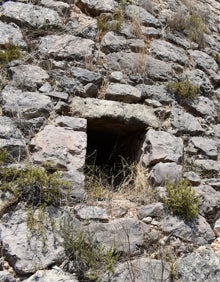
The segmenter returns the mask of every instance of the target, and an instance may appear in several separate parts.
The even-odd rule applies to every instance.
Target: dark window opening
[[[131,165],[139,161],[142,143],[143,142],[144,130],[142,130],[131,128],[127,125],[124,127],[118,127],[116,123],[111,127],[105,123],[98,126],[94,126],[94,124],[88,122],[87,137],[87,143],[86,174],[90,173],[99,174],[96,176],[103,178],[104,185],[113,189],[119,189],[121,184],[131,172]]]

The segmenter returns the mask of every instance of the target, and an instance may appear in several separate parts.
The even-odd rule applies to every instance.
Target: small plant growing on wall
[[[206,16],[200,11],[192,11],[191,14],[186,14],[182,11],[181,10],[174,14],[172,18],[168,20],[168,25],[171,30],[175,30],[176,31],[185,33],[190,41],[192,41],[198,44],[200,48],[201,47],[204,47],[205,42],[204,41],[204,35],[208,30],[208,28],[206,20]]]
[[[107,250],[104,249],[102,245],[95,242],[94,236],[87,231],[81,229],[77,231],[74,225],[71,221],[71,219],[67,217],[62,220],[60,224],[60,234],[63,239],[63,245],[67,258],[66,264],[64,268],[68,267],[69,263],[74,265],[74,270],[81,281],[99,281],[101,275],[106,272],[114,273],[114,267],[120,257],[113,246]]]
[[[3,149],[0,153],[0,177],[1,181],[0,186],[0,191],[9,195],[9,198],[0,210],[0,216],[10,211],[18,205],[18,203],[23,203],[27,211],[27,226],[31,232],[35,235],[43,234],[44,227],[47,216],[45,215],[47,207],[52,206],[57,207],[67,203],[68,199],[68,194],[71,188],[71,184],[67,181],[61,179],[61,175],[59,172],[51,173],[42,167],[30,165],[26,165],[21,168],[18,168],[14,166],[8,166],[4,163],[7,158],[7,151]],[[37,216],[34,214],[38,209]]]
[[[166,207],[175,215],[179,216],[185,220],[190,221],[194,219],[198,216],[199,212],[199,198],[192,189],[190,182],[186,179],[184,179],[180,181],[180,182],[176,184],[168,181],[166,184],[166,188],[167,196],[163,198],[163,201]]]
[[[108,13],[103,13],[98,17],[97,18],[97,25],[99,32],[98,39],[100,40],[107,31],[119,32],[121,28],[122,24],[124,20],[124,10],[127,4],[127,0],[120,0],[116,2],[118,2],[118,6],[112,14]]]
[[[4,66],[5,65],[12,61],[13,60],[22,58],[21,57],[21,51],[19,46],[14,45],[10,42],[0,46],[0,65]]]
[[[193,13],[188,19],[188,38],[192,41],[196,42],[200,47],[203,47],[204,45],[204,33],[207,32],[208,29],[204,19],[201,15],[197,13]]]
[[[187,100],[192,100],[196,98],[200,95],[200,87],[191,83],[188,78],[182,81],[171,82],[167,84],[167,89],[173,93],[174,93],[175,97],[180,100],[184,100],[189,99]]]

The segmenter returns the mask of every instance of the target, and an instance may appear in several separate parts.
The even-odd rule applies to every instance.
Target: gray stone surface
[[[142,51],[142,53],[146,52],[146,44],[144,40],[142,39],[130,39],[128,40],[129,48],[130,48],[132,52],[141,53]]]
[[[48,73],[44,70],[38,66],[30,65],[17,65],[19,66],[11,67],[11,70],[13,74],[13,81],[12,79],[11,85],[17,88],[24,90],[34,91],[39,90],[37,89],[43,85],[43,84],[49,77]]]
[[[70,4],[65,2],[66,1],[61,2],[63,1],[46,0],[41,0],[40,3],[45,7],[50,8],[56,11],[57,11],[60,16],[69,16],[70,14]]]
[[[105,97],[107,100],[111,100],[123,102],[128,103],[135,103],[139,102],[142,96],[140,90],[132,86],[125,84],[115,83],[111,83],[107,88],[106,90]]]
[[[57,12],[51,9],[41,7],[36,5],[28,4],[17,2],[7,1],[9,2],[5,2],[2,6],[2,18],[16,23],[22,26],[28,25],[34,28],[62,27],[62,21],[60,17]]]
[[[63,271],[60,268],[56,267],[51,268],[53,269],[45,270],[39,270],[34,274],[27,279],[23,280],[25,282],[37,282],[35,281],[42,282],[77,282],[79,281],[74,274],[67,273]]]
[[[0,138],[7,139],[13,138],[18,139],[22,139],[23,137],[21,132],[17,127],[14,121],[8,117],[4,116],[0,116]]]
[[[192,59],[193,59],[193,63],[194,67],[199,67],[197,68],[201,69],[209,75],[211,70],[215,72],[217,72],[219,68],[217,63],[216,62],[213,57],[210,56],[206,53],[199,50],[190,50],[189,53]]]
[[[148,27],[142,26],[141,29],[142,34],[147,37],[150,38],[154,38],[156,39],[161,37],[162,35],[161,31],[159,29],[152,27]]]
[[[150,13],[143,8],[139,6],[133,5],[127,5],[125,10],[125,14],[129,17],[137,20],[142,24],[147,26],[160,27],[161,24],[160,23],[157,18],[156,18]]]
[[[192,135],[198,135],[204,132],[204,129],[202,128],[200,123],[197,118],[183,110],[176,107],[173,107],[172,112],[172,118],[173,116],[172,125],[173,125],[175,129],[177,134],[181,134],[184,133]]]
[[[0,281],[5,282],[16,282],[16,280],[11,274],[6,271],[0,271]]]
[[[95,45],[93,41],[89,39],[85,39],[68,34],[65,34],[61,35],[49,35],[41,38],[39,48],[40,53],[51,57],[63,59],[80,59],[85,58],[92,55],[93,50],[94,52],[94,47]]]
[[[219,38],[218,37],[216,38],[210,35],[206,34],[205,33],[204,39],[205,37],[205,41],[211,49],[217,51],[215,52],[220,52],[219,42]],[[217,2],[216,2],[217,4],[219,3]]]
[[[137,73],[139,69],[145,69],[146,67],[146,58],[147,58],[146,54],[140,54],[132,52],[126,52],[120,51],[122,52],[116,52],[106,55],[106,62],[109,68],[110,69],[116,71],[120,71],[132,73]]]
[[[191,223],[186,223],[182,220],[177,217],[172,216],[168,216],[162,219],[160,223],[161,228],[165,234],[174,236],[184,241],[191,242],[189,243],[194,243],[197,245],[203,245],[209,243],[213,241],[215,237],[210,225],[208,223],[205,219],[204,217],[200,216]]]
[[[84,90],[86,94],[85,96],[87,97],[96,98],[98,95],[98,91],[99,91],[98,87],[94,84],[93,83],[89,83],[84,86]]]
[[[67,32],[80,37],[89,39],[94,40],[98,34],[97,21],[95,18],[87,16],[83,13],[79,13],[79,10],[75,9],[77,11],[73,12],[72,10],[72,15],[66,25],[66,30]]]
[[[56,80],[56,84],[59,89],[60,90],[65,92],[72,96],[72,95],[76,95],[84,97],[85,95],[85,91],[82,83],[77,79],[60,74],[54,74],[54,79]]]
[[[210,99],[206,97],[201,96],[194,100],[189,102],[187,102],[187,105],[192,113],[193,113],[193,115],[204,117],[211,117],[212,120],[217,118],[217,110],[215,105],[213,101]]]
[[[220,138],[220,124],[219,123],[213,126],[214,134],[216,137]]]
[[[142,91],[142,99],[151,98],[156,100],[157,101],[161,102],[163,104],[171,104],[173,100],[169,95],[165,86],[161,85],[151,85],[139,84],[135,87]]]
[[[215,189],[207,185],[201,185],[197,187],[193,187],[196,192],[200,197],[200,214],[205,217],[207,221],[211,224],[212,224],[219,218],[220,214],[220,192],[215,190]]]
[[[158,202],[159,203],[148,204],[150,205],[141,206],[138,210],[138,215],[139,219],[142,219],[148,217],[154,217],[159,218],[163,216],[164,214],[164,207],[162,203]]]
[[[207,97],[211,96],[213,92],[214,89],[208,77],[207,76],[203,71],[198,69],[193,69],[195,70],[190,70],[183,73],[182,77],[186,79],[187,78],[191,83],[200,87],[200,90],[203,95]]]
[[[200,184],[201,183],[201,179],[199,175],[193,171],[188,171],[190,172],[186,172],[183,174],[184,178],[187,178],[193,186],[196,186]]]
[[[102,39],[101,44],[100,46],[102,51],[107,54],[111,52],[118,52],[123,50],[127,48],[128,48],[128,43],[126,39],[122,36],[117,35],[113,32],[109,31],[111,32],[107,32]]]
[[[114,71],[110,74],[110,78],[109,78],[111,82],[121,82],[123,78],[123,73],[119,71]]]
[[[201,246],[197,250],[181,259],[178,260],[176,266],[177,264],[177,270],[176,268],[177,273],[178,281],[182,282],[189,281],[200,281],[215,282],[219,282],[220,272],[220,260],[210,247]]]
[[[203,175],[207,175],[206,174],[210,177],[210,175],[212,175],[219,174],[220,168],[220,166],[218,162],[214,160],[202,159],[197,159],[199,160],[195,160],[194,164],[198,170],[199,172],[203,172]]]
[[[78,80],[84,85],[88,84],[89,83],[95,83],[93,84],[100,85],[102,83],[103,79],[101,74],[100,73],[77,67],[75,67],[71,69],[71,73],[74,78]]]
[[[52,108],[52,103],[51,99],[47,96],[38,92],[22,92],[22,90],[19,90],[13,87],[8,86],[7,85],[2,92],[2,101],[3,107],[2,105],[3,112],[10,115],[19,117],[23,117],[27,119],[30,119],[43,116],[48,117],[50,112]]]
[[[214,225],[213,231],[214,231],[216,237],[220,237],[220,218],[218,219],[217,219]]]
[[[157,39],[159,40],[154,40],[151,42],[150,53],[153,56],[161,60],[167,61],[171,61],[177,63],[185,65],[187,63],[188,59],[188,58],[184,50],[183,49],[163,40]]]
[[[157,131],[153,129],[150,129],[147,133],[145,137],[145,141],[143,145],[143,162],[145,166],[147,166],[155,164],[161,162],[178,162],[182,159],[183,153],[183,143],[182,139],[164,131]]]
[[[69,98],[69,95],[66,93],[65,92],[51,91],[52,92],[43,93],[46,95],[54,99],[55,100],[59,100],[63,101],[68,102]]]
[[[153,259],[147,258],[137,258],[139,259],[130,260],[129,263],[126,262],[118,264],[115,269],[114,274],[110,276],[110,281],[108,275],[107,277],[103,276],[102,282],[110,282],[108,281],[115,282],[134,282],[132,281],[139,282],[143,282],[162,281],[166,282],[170,281],[170,278],[169,265],[160,260]]]
[[[74,130],[75,131],[79,131],[86,132],[87,128],[87,120],[82,118],[76,118],[68,116],[58,116],[55,120],[55,125],[62,127],[68,127]]]
[[[126,255],[131,255],[138,254],[140,250],[139,248],[144,242],[144,234],[150,229],[143,223],[135,219],[131,218],[124,218],[120,219],[116,219],[108,223],[91,223],[89,226],[89,231],[93,235],[96,242],[101,243],[107,250],[115,247],[117,251],[122,252]]]
[[[9,154],[9,160],[14,161],[25,158],[27,153],[27,150],[25,141],[23,136],[21,132],[17,127],[15,123],[8,117],[0,116],[0,149],[6,149],[8,154]]]
[[[45,231],[46,238],[45,247],[43,241],[42,243],[43,238],[40,238],[31,234],[27,226],[26,220],[27,218],[25,211],[19,210],[11,214],[7,214],[3,217],[2,222],[0,228],[1,232],[2,250],[4,252],[5,256],[9,262],[13,267],[16,273],[21,274],[29,274],[34,272],[39,269],[43,269],[60,261],[64,258],[64,250],[60,243],[60,239],[58,235],[58,232],[54,232],[49,224],[51,219],[49,219]],[[57,221],[57,214],[53,212],[53,219]],[[46,221],[46,214],[45,219]]]
[[[77,1],[77,3],[78,7],[83,11],[85,11],[91,15],[94,16],[96,16],[104,12],[114,12],[114,11],[117,6],[118,5],[116,1],[112,0],[101,1],[95,0],[81,0]]]
[[[87,144],[87,137],[85,132],[77,131],[72,130],[71,128],[57,127],[53,125],[46,125],[44,129],[37,134],[35,136],[31,141],[32,146],[34,151],[32,155],[34,161],[40,163],[47,161],[52,161],[54,165],[62,170],[67,170],[71,171],[75,169],[82,172],[85,161],[86,148]]]
[[[76,214],[76,217],[82,220],[95,220],[104,221],[108,221],[109,217],[106,212],[106,210],[100,207],[96,206],[89,206],[83,205],[79,204],[81,205],[76,206],[74,210]]]
[[[169,180],[175,183],[179,182],[181,180],[183,171],[182,166],[177,164],[173,162],[172,163],[168,162],[167,163],[159,162],[151,169],[149,176],[149,180],[152,185],[155,186],[165,185],[166,181]]]
[[[172,79],[175,76],[170,63],[165,62],[161,60],[156,59],[150,56],[148,56],[146,60],[146,70],[149,77],[154,80],[163,81],[168,81]]]
[[[97,125],[102,123],[101,122],[103,119],[106,129],[110,126],[112,130],[117,129],[116,126],[120,129],[129,125],[130,129],[134,128],[150,126],[156,127],[160,126],[158,120],[152,110],[147,107],[147,106],[136,104],[135,105],[117,102],[115,101],[107,101],[90,98],[82,99],[84,98],[74,97],[72,100],[71,109],[72,115],[78,117],[86,118],[90,120],[97,121]],[[111,121],[108,125],[106,121]]]
[[[171,32],[166,35],[166,39],[175,44],[185,49],[189,49],[190,47],[190,42],[185,36],[183,33],[175,31],[172,31],[172,34]]]
[[[23,36],[19,27],[15,25],[9,24],[4,23],[0,21],[0,44],[2,44],[2,45],[10,42],[13,43],[13,44],[21,47],[24,48],[26,47],[26,43],[23,38]]]
[[[192,137],[189,141],[189,146],[192,146],[197,149],[197,154],[201,152],[208,157],[216,160],[218,155],[218,149],[219,143],[217,142],[212,139],[204,137]]]

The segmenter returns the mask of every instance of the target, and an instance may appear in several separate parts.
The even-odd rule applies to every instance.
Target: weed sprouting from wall
[[[0,191],[9,195],[7,200],[0,210],[0,214],[1,216],[17,206],[17,205],[22,202],[27,212],[27,226],[32,234],[40,238],[44,232],[47,219],[46,212],[47,207],[57,207],[68,203],[68,190],[70,193],[71,185],[68,181],[61,179],[61,174],[58,172],[51,173],[44,168],[38,166],[28,165],[24,165],[23,167],[19,168],[15,166],[8,166],[4,163],[7,158],[7,150],[2,150],[0,154],[0,179],[1,177]]]
[[[168,25],[170,29],[176,31],[185,33],[190,41],[192,41],[198,44],[200,48],[201,47],[204,47],[205,43],[204,35],[208,30],[207,20],[205,15],[200,11],[194,10],[189,14],[184,13],[183,11],[179,10],[174,14],[172,18],[168,20]]]
[[[174,93],[175,97],[180,101],[185,100],[192,100],[196,98],[200,95],[200,87],[191,83],[188,78],[182,81],[171,82],[167,84],[167,89]]]
[[[95,242],[94,236],[87,231],[82,229],[76,230],[73,224],[69,218],[64,218],[60,224],[60,234],[63,239],[63,245],[67,258],[66,264],[63,268],[68,268],[68,266],[71,262],[74,266],[74,270],[77,274],[78,278],[82,281],[97,281],[100,277],[102,273],[107,271],[113,273],[115,264],[120,259],[120,254],[115,251],[117,250],[113,247],[105,250],[102,245]]]
[[[185,220],[190,221],[194,219],[198,216],[199,212],[199,198],[196,194],[194,190],[192,190],[190,183],[187,179],[183,179],[178,183],[177,184],[169,182],[168,181],[166,185],[167,197],[164,197],[163,201],[164,203],[170,211],[174,214],[179,216]]]
[[[13,60],[18,59],[20,59],[22,55],[21,56],[21,52],[20,47],[15,45],[10,42],[0,46],[0,65],[3,66],[7,64]]]

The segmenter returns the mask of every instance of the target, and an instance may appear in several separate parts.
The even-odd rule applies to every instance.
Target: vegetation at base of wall
[[[57,207],[68,202],[68,192],[70,192],[71,186],[69,182],[61,179],[61,174],[58,172],[50,173],[44,168],[38,166],[26,165],[21,168],[15,166],[3,165],[8,155],[6,150],[2,150],[0,153],[0,176],[1,180],[0,187],[0,192],[9,194],[9,198],[0,210],[1,215],[9,211],[12,207],[16,207],[19,202],[23,203],[25,205],[27,212],[27,226],[33,235],[42,235],[44,231],[43,231],[46,220],[45,211],[47,207],[52,206]],[[64,192],[64,187],[66,192]]]
[[[13,196],[19,199],[24,202],[27,206],[31,206],[36,207],[53,205],[55,206],[59,206],[64,196],[61,189],[62,186],[68,186],[69,184],[65,181],[60,178],[60,173],[56,172],[52,174],[48,173],[44,168],[36,166],[25,166],[22,170],[15,167],[2,167],[0,172],[2,181],[1,186],[1,190],[10,192]]]
[[[185,220],[190,221],[194,219],[198,216],[199,212],[199,198],[192,189],[190,182],[186,179],[184,179],[180,181],[180,182],[176,184],[168,181],[166,184],[166,188],[167,196],[163,198],[163,201],[166,207],[175,215],[179,216]]]
[[[167,84],[167,89],[174,93],[174,94],[178,100],[179,99],[182,100],[187,99],[191,100],[197,98],[200,94],[200,87],[191,83],[188,79],[188,78],[182,81],[171,82]]]
[[[87,159],[87,164],[85,168],[85,190],[87,191],[89,199],[102,201],[108,199],[116,197],[121,194],[123,197],[142,204],[149,204],[156,201],[156,191],[149,185],[148,181],[148,177],[146,169],[140,164],[135,162],[129,162],[121,157],[119,163],[112,166],[106,166],[102,167],[95,164],[95,158],[91,163]]]
[[[68,218],[62,221],[60,225],[60,234],[63,239],[63,245],[68,260],[65,267],[68,268],[68,264],[71,263],[74,265],[74,270],[81,281],[87,281],[87,279],[90,281],[97,281],[103,273],[108,272],[114,273],[114,267],[121,255],[117,253],[115,248],[113,247],[107,250],[104,249],[102,245],[95,242],[94,236],[87,231],[81,230],[76,231],[76,229]]]
[[[0,45],[0,65],[4,66],[13,60],[20,59],[22,55],[21,52],[20,47],[15,45],[10,42],[3,45]]]

